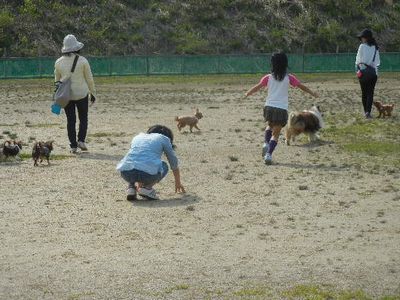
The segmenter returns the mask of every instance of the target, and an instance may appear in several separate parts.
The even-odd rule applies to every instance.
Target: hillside
[[[354,37],[363,27],[370,27],[376,32],[383,51],[400,51],[400,3],[381,0],[293,0],[289,1],[275,0],[193,0],[183,1],[169,0],[165,1],[157,0],[98,0],[94,1],[74,0],[69,1],[39,0],[2,0],[0,16],[0,56],[53,56],[59,53],[63,37],[68,33],[73,33],[86,45],[85,54],[92,55],[174,54],[260,53],[280,49],[290,52],[354,52],[358,42]]]

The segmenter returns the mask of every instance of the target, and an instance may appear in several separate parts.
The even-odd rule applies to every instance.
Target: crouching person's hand
[[[173,173],[175,178],[175,192],[178,193],[185,193],[185,189],[180,180],[180,173],[179,168],[174,170],[173,169]]]
[[[178,184],[176,181],[175,186],[175,192],[178,193],[185,193],[185,190],[183,186],[180,182]]]

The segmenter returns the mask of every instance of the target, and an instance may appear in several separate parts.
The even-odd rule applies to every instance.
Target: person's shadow
[[[163,199],[159,200],[155,200],[141,199],[139,195],[138,200],[131,201],[131,202],[133,206],[144,207],[167,207],[182,206],[186,206],[198,203],[201,199],[201,198],[194,194],[183,194],[181,195],[176,197]]]

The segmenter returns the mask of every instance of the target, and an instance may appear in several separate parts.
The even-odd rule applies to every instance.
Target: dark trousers
[[[371,113],[373,101],[374,93],[375,86],[377,81],[377,75],[373,77],[368,79],[364,79],[360,78],[360,80],[359,80],[362,92],[362,102],[365,114],[366,113]]]
[[[84,142],[86,137],[88,124],[88,96],[79,100],[71,100],[68,104],[64,109],[67,117],[67,126],[68,136],[70,143],[70,148],[77,148],[76,122],[76,109],[77,107],[80,124],[79,124],[78,141]]]

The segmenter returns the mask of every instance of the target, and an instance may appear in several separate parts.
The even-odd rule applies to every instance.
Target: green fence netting
[[[88,57],[93,72],[96,76],[151,75],[169,75],[222,74],[248,74],[269,72],[270,64],[270,54],[260,54],[258,55],[244,55],[182,56],[132,56],[110,57]],[[288,54],[290,72],[306,72],[310,73],[321,72],[354,72],[354,66],[355,54],[351,53],[344,54]],[[0,79],[11,78],[36,78],[53,76],[55,57],[41,57],[39,58],[0,58]],[[381,53],[381,71],[400,71],[400,53]]]

